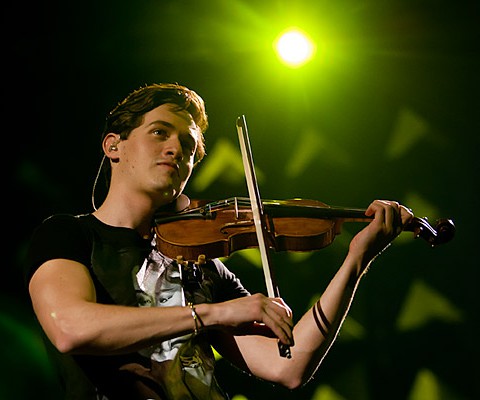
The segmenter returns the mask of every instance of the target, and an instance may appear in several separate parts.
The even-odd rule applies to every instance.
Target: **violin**
[[[189,206],[182,211],[158,213],[155,218],[155,230],[158,251],[174,259],[180,254],[187,260],[196,260],[202,255],[206,255],[210,258],[227,257],[237,250],[258,247],[251,204],[249,198],[233,197],[216,201],[198,200],[191,200]],[[368,222],[374,217],[366,217],[364,209],[335,207],[316,200],[302,199],[292,199],[290,200],[262,200],[265,219],[265,237],[268,248],[276,252],[283,251],[305,252],[319,250],[330,245],[341,231],[344,222]],[[446,243],[454,237],[455,225],[451,219],[438,219],[433,227],[426,218],[415,217],[403,230],[413,232],[415,238],[422,238],[432,247]]]

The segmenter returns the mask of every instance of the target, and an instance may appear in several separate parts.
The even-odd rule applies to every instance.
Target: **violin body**
[[[235,197],[214,202],[194,200],[186,209],[173,213],[160,213],[155,216],[157,249],[173,259],[180,255],[189,260],[196,260],[201,255],[205,255],[209,258],[226,257],[236,251],[258,246],[253,215],[249,200],[244,198]],[[303,199],[292,199],[290,200],[262,200],[264,209],[265,239],[269,248],[275,251],[312,251],[321,249],[331,244],[336,235],[340,233],[344,222],[369,222],[372,218],[364,215],[365,209],[348,209],[329,206],[319,201]],[[453,221],[441,220],[436,230],[423,219],[414,217],[414,220],[406,230],[414,231],[415,237],[422,237],[433,246],[443,243],[451,239],[454,233]]]

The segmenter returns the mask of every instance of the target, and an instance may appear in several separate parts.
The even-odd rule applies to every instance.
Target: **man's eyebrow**
[[[155,120],[151,122],[146,126],[161,125],[163,125],[170,128],[175,128],[175,124],[174,126],[172,123],[162,120]]]
[[[154,120],[147,125],[147,127],[151,127],[157,125],[162,125],[168,128],[173,129],[177,129],[175,125],[167,121],[161,120]],[[190,136],[192,136],[191,130],[189,128],[188,131],[185,131],[185,134],[187,134]],[[195,125],[197,130],[199,129],[198,126]]]

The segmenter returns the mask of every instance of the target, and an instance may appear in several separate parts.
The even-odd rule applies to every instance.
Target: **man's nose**
[[[175,134],[170,136],[165,143],[165,145],[164,149],[167,154],[172,156],[176,159],[179,160],[183,159],[183,153],[182,144],[180,140],[178,135]]]

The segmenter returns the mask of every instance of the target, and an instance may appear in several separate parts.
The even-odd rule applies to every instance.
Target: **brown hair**
[[[205,146],[203,133],[205,132],[208,126],[208,118],[206,113],[204,101],[196,92],[176,83],[162,83],[147,85],[132,92],[123,100],[108,114],[102,136],[102,140],[109,133],[114,133],[119,134],[122,140],[127,139],[132,130],[141,125],[144,114],[161,105],[166,103],[173,104],[180,110],[184,110],[189,113],[200,130],[198,144],[195,156],[195,164],[201,161],[205,154]],[[108,180],[110,167],[109,163],[104,163],[104,171]]]

